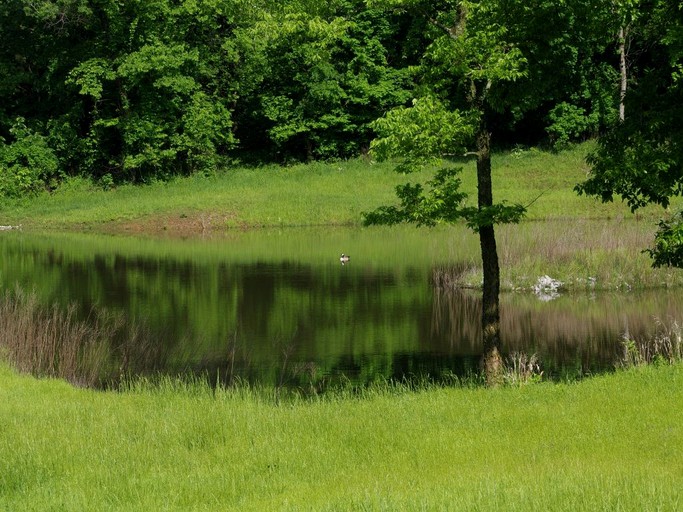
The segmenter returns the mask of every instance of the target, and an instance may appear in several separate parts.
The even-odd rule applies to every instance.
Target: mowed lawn
[[[417,392],[386,387],[357,397],[338,395],[311,401],[287,401],[278,405],[263,393],[245,389],[214,392],[204,385],[167,382],[159,387],[135,386],[125,392],[102,392],[75,388],[63,382],[18,375],[6,365],[0,368],[0,510],[143,510],[564,510],[680,510],[683,505],[683,364],[635,368],[574,383],[525,385],[520,387],[431,389]]]

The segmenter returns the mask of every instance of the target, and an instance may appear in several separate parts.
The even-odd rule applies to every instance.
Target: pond
[[[480,357],[480,299],[478,290],[444,288],[435,284],[434,275],[444,269],[474,269],[479,259],[477,238],[461,227],[426,230],[410,228],[295,228],[232,232],[208,238],[174,239],[78,234],[4,233],[0,238],[0,288],[33,290],[42,304],[74,305],[81,319],[93,318],[93,309],[118,313],[137,333],[134,340],[113,340],[100,382],[107,383],[121,374],[195,373],[209,376],[213,381],[230,382],[239,379],[270,385],[310,386],[344,381],[362,385],[378,379],[440,379],[475,371]],[[652,331],[655,320],[675,318],[683,309],[680,291],[655,290],[621,293],[587,291],[542,298],[527,290],[501,294],[503,351],[537,355],[547,375],[577,374],[611,369],[622,353],[622,335],[645,336]],[[350,254],[350,261],[340,264],[340,253]]]

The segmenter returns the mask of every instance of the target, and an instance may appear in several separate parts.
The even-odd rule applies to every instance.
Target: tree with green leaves
[[[397,7],[415,10],[427,18],[431,24],[433,41],[424,57],[427,92],[410,107],[392,111],[374,124],[380,138],[373,142],[372,149],[377,158],[399,157],[403,159],[397,170],[408,173],[420,166],[463,154],[466,148],[473,146],[476,158],[478,198],[476,207],[464,204],[465,197],[459,190],[458,170],[447,167],[437,172],[426,191],[419,185],[405,185],[396,189],[402,205],[381,208],[366,215],[365,220],[367,224],[382,223],[413,222],[426,225],[463,219],[479,235],[483,270],[482,313],[483,371],[488,382],[495,383],[500,377],[502,366],[499,305],[500,273],[494,226],[498,223],[518,222],[525,212],[524,206],[494,203],[491,170],[491,129],[488,122],[493,113],[507,108],[503,94],[505,85],[525,76],[526,60],[517,47],[506,38],[507,29],[496,22],[496,2],[446,2],[442,8],[432,9],[418,2],[393,2],[385,2]]]
[[[69,72],[67,83],[77,90],[82,99],[81,125],[85,131],[82,135],[92,150],[89,157],[94,175],[109,174],[118,180],[141,181],[160,176],[215,168],[218,156],[234,145],[230,107],[231,92],[226,86],[226,78],[233,56],[225,45],[236,17],[237,3],[217,0],[203,2],[156,0],[152,2],[101,2],[93,12],[89,27],[94,41],[88,56]]]
[[[599,140],[599,147],[589,158],[592,168],[589,178],[576,188],[579,193],[595,196],[605,201],[613,201],[615,195],[619,195],[634,211],[649,204],[656,204],[668,209],[672,198],[683,195],[683,81],[683,8],[676,3],[660,0],[641,4],[641,11],[636,18],[640,52],[636,65],[640,68],[636,79],[632,80],[623,98],[625,113],[623,120],[615,123]],[[654,265],[683,267],[683,219],[680,212],[671,214],[660,222],[653,247],[649,249]]]
[[[340,0],[315,4],[293,0],[272,5],[262,11],[261,18],[244,32],[260,47],[251,60],[260,77],[259,89],[253,98],[245,98],[246,104],[237,108],[241,113],[248,106],[251,114],[245,120],[250,132],[245,136],[254,138],[254,132],[264,132],[279,158],[298,158],[315,159],[358,155],[372,138],[369,124],[386,110],[407,101],[409,77],[405,70],[388,64],[385,42],[393,37],[395,29],[388,13],[366,8],[360,0]]]
[[[86,0],[19,0],[0,3],[0,122],[0,195],[13,196],[33,193],[46,188],[53,188],[66,169],[60,158],[62,142],[50,134],[61,124],[58,119],[67,117],[73,105],[64,82],[69,69],[77,63],[82,53],[84,43],[81,37],[84,22],[90,11]]]
[[[241,0],[162,0],[121,2],[112,0],[18,0],[0,5],[0,36],[3,40],[0,57],[0,134],[8,146],[20,142],[9,130],[20,117],[30,131],[44,137],[50,150],[58,157],[61,172],[84,174],[98,180],[140,182],[185,173],[215,169],[225,154],[236,145],[232,115],[244,79],[240,65],[245,48],[236,44],[234,34],[239,27],[253,22],[253,11],[263,9],[256,2]],[[15,130],[14,134],[27,134],[26,130]]]

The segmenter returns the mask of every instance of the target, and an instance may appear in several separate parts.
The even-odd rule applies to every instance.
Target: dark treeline
[[[429,48],[441,26],[428,17],[435,1],[297,0],[11,0],[0,4],[0,196],[16,196],[56,186],[65,176],[85,175],[105,186],[213,170],[240,161],[279,161],[354,157],[365,152],[374,136],[372,122],[393,108],[406,105],[424,92],[423,83],[434,83],[436,73],[443,82],[441,90],[452,98],[467,94],[458,80],[458,56],[444,60],[439,47]],[[584,0],[515,2],[489,0],[491,15],[527,66],[501,102],[519,106],[492,113],[489,123],[498,144],[540,144],[561,145],[599,133],[618,120],[623,73],[629,84],[657,63],[656,36],[646,31],[648,2],[588,2]],[[466,8],[467,2],[438,1],[441,10],[453,3],[452,9]],[[628,58],[628,68],[620,68],[620,53]]]

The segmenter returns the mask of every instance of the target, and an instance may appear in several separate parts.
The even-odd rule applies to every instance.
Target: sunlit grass
[[[26,227],[96,227],[105,223],[126,221],[154,216],[190,217],[202,219],[214,229],[272,226],[304,226],[352,224],[359,225],[361,221],[361,211],[392,200],[394,186],[403,178],[392,171],[390,165],[378,165],[361,159],[337,164],[315,164],[286,167],[238,168],[225,170],[211,176],[198,175],[142,186],[123,185],[107,192],[81,179],[75,179],[51,195],[44,194],[33,200],[17,202],[6,202],[0,206],[0,214],[7,223],[22,224]]]
[[[0,365],[0,510],[525,510],[678,510],[683,482],[683,366],[679,365],[636,368],[572,384],[544,384],[491,390],[480,388],[432,389],[420,392],[373,391],[359,398],[329,397],[313,401],[274,402],[250,391],[214,391],[199,383],[131,387],[126,393],[96,392],[74,388],[62,382],[21,376]]]
[[[196,219],[196,230],[272,226],[360,225],[363,211],[370,211],[380,205],[396,203],[394,186],[407,181],[424,181],[429,175],[428,171],[405,177],[394,172],[392,163],[378,163],[365,158],[339,162],[302,164],[287,167],[265,166],[258,168],[228,168],[209,176],[198,175],[142,186],[125,185],[106,191],[83,179],[73,178],[54,193],[41,195],[35,199],[14,201],[6,200],[0,204],[0,218],[4,224],[22,224],[27,227],[70,228],[99,228],[103,225],[155,218],[158,224],[168,223],[172,231],[174,221],[188,218]],[[572,188],[585,178],[588,171],[585,156],[592,147],[592,142],[558,153],[529,149],[504,152],[493,155],[494,196],[496,200],[506,200],[529,205],[528,219],[607,218],[630,216],[629,210],[620,202],[605,204],[576,194]],[[469,202],[476,203],[476,175],[474,161],[463,161],[463,187],[470,195]],[[639,215],[651,217],[660,214],[655,208],[644,209]]]

